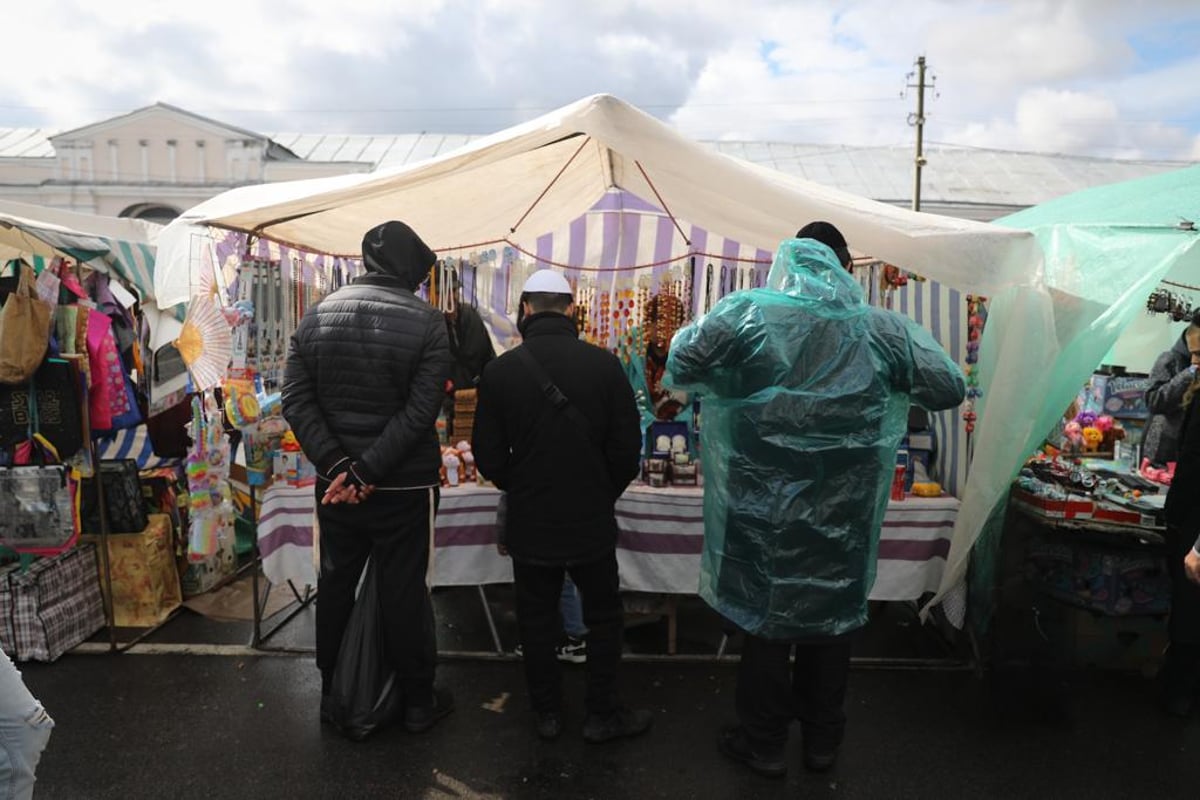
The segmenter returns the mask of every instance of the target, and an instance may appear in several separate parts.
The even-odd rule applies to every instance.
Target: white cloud
[[[491,131],[597,91],[611,91],[698,136],[860,144],[910,143],[913,97],[899,97],[916,56],[924,53],[938,82],[927,100],[927,140],[1018,149],[1047,148],[1088,154],[1195,158],[1200,120],[1200,60],[1192,55],[1200,35],[1200,9],[1188,0],[1164,0],[1136,5],[1114,0],[872,0],[796,2],[785,0],[478,0],[293,0],[285,6],[260,0],[213,0],[184,4],[131,0],[100,5],[73,0],[41,0],[18,5],[6,27],[6,59],[20,78],[0,95],[0,126],[38,124],[61,129],[162,100],[261,131]]]

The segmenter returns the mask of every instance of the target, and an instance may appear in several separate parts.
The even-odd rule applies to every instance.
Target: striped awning
[[[31,259],[48,258],[60,255],[72,258],[98,271],[118,277],[135,292],[143,304],[155,300],[153,277],[156,253],[155,243],[159,226],[140,220],[102,217],[25,204],[0,201],[0,249],[6,257],[24,256]]]

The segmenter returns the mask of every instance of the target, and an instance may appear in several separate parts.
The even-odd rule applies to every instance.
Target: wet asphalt
[[[729,798],[1195,798],[1200,759],[1200,721],[1168,720],[1153,704],[1153,682],[1136,673],[1095,670],[1040,670],[1015,666],[992,669],[854,669],[850,682],[848,735],[836,768],[825,776],[804,772],[798,727],[789,743],[790,768],[785,780],[764,779],[723,758],[716,749],[717,729],[732,720],[736,664],[709,660],[721,631],[698,611],[680,616],[681,651],[691,652],[694,662],[639,660],[660,646],[664,628],[653,622],[629,629],[621,682],[624,702],[655,710],[655,727],[641,738],[593,746],[582,741],[582,668],[567,666],[568,731],[559,742],[538,741],[525,701],[520,663],[514,660],[447,657],[439,668],[439,682],[455,692],[456,711],[426,735],[412,735],[393,727],[362,743],[351,742],[318,720],[319,679],[311,655],[252,652],[245,623],[213,623],[187,611],[148,639],[155,647],[139,646],[122,655],[70,653],[53,664],[23,664],[26,681],[58,724],[39,768],[36,798],[205,798]],[[470,592],[439,597],[439,636],[443,650],[485,650],[490,636]],[[891,630],[907,656],[928,656],[944,646],[900,617]],[[311,640],[311,610],[290,623],[271,643],[303,650]],[[511,647],[512,619],[501,598],[495,609],[499,632]],[[220,655],[184,655],[177,652],[180,643],[217,644]],[[862,645],[867,651],[889,638],[882,635]]]

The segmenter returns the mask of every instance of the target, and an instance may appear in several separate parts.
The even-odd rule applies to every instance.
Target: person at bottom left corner
[[[623,609],[619,591],[615,502],[639,471],[641,447],[640,421],[633,390],[617,357],[578,338],[572,291],[565,277],[551,269],[534,272],[522,289],[520,329],[524,342],[486,365],[481,378],[472,443],[479,471],[508,494],[503,545],[512,558],[517,613],[526,679],[540,738],[558,739],[564,727],[562,671],[555,654],[562,630],[559,608],[566,573],[579,590],[587,632],[585,741],[599,743],[643,733],[653,724],[649,710],[627,708],[618,701],[617,676],[622,647]]]
[[[282,392],[283,412],[305,453],[320,472],[316,487],[321,557],[316,618],[316,660],[322,676],[323,708],[329,697],[342,636],[355,601],[355,591],[369,557],[378,573],[379,597],[387,655],[397,674],[403,698],[405,728],[415,734],[429,729],[454,708],[450,692],[435,688],[436,634],[428,580],[431,534],[437,505],[441,457],[435,426],[451,364],[443,316],[415,294],[436,260],[433,251],[404,222],[388,221],[366,232],[362,245],[365,274],[325,298],[305,314],[292,337]]]
[[[16,800],[29,800],[33,795],[36,770],[42,753],[48,743],[54,723],[44,708],[25,686],[20,674],[6,653],[0,650],[0,797]]]

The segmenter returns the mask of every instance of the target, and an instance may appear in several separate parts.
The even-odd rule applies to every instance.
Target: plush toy
[[[1094,412],[1088,411],[1082,411],[1076,415],[1075,419],[1083,428],[1092,427],[1096,424],[1097,416]]]
[[[459,485],[460,481],[460,473],[462,465],[458,451],[452,447],[447,447],[442,449],[442,459],[444,478],[444,485],[455,487]]]
[[[1083,428],[1082,432],[1083,440],[1083,452],[1093,453],[1098,451],[1100,445],[1104,438],[1104,434],[1096,427],[1089,426]]]
[[[463,466],[463,481],[467,483],[477,481],[477,474],[474,457],[470,443],[464,440],[459,442],[455,447]]]
[[[1063,450],[1069,452],[1077,452],[1081,449],[1083,442],[1083,429],[1079,422],[1073,420],[1067,423],[1064,427],[1064,433]]]

